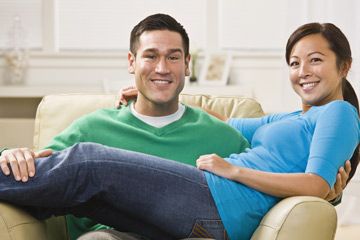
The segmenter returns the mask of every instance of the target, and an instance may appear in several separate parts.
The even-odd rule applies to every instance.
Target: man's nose
[[[160,58],[158,62],[157,61],[156,70],[155,68],[156,73],[165,74],[169,73],[168,62],[167,63],[166,58]]]

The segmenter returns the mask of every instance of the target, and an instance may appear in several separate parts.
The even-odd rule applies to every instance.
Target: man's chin
[[[172,97],[167,97],[161,96],[163,97],[153,97],[151,100],[151,102],[157,105],[169,105],[174,104],[174,102],[178,103],[178,98]]]
[[[170,105],[174,103],[174,100],[166,99],[154,99],[152,102],[157,105]]]

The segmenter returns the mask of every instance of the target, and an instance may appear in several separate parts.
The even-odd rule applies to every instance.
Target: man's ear
[[[185,59],[185,68],[186,66],[185,71],[185,76],[190,76],[191,72],[190,73],[190,68],[189,64],[190,66],[191,55],[189,54]]]
[[[128,54],[128,71],[130,74],[134,74],[135,72],[135,62],[136,58],[134,54],[133,53],[129,51]]]

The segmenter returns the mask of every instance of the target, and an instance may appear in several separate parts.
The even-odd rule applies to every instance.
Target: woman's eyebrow
[[[310,53],[306,56],[310,56],[314,54],[319,54],[325,56],[327,56],[323,53],[318,51],[315,51]]]

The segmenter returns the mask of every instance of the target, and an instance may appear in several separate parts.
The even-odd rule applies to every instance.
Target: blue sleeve
[[[345,161],[351,158],[352,155],[360,140],[360,124],[357,112],[351,105],[343,101],[337,101],[330,104],[318,117],[311,144],[310,149],[308,164],[305,172],[317,174],[327,181],[330,187],[334,185],[339,167],[344,165]]]
[[[276,114],[272,115],[268,115],[263,117],[257,118],[232,118],[228,120],[228,124],[232,127],[238,131],[247,139],[249,143],[251,143],[253,136],[258,128],[266,124],[281,118],[284,115],[280,114]]]

